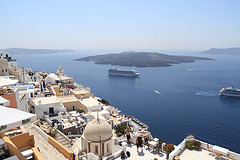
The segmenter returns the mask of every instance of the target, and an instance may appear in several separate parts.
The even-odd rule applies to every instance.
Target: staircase
[[[60,134],[62,133],[58,133],[61,131],[56,131],[56,133],[54,139],[58,141],[60,143],[67,148],[71,150],[72,146],[70,145],[70,141],[67,137],[62,134],[64,133]],[[52,128],[45,120],[44,125],[45,126],[49,128]]]
[[[58,132],[56,132],[55,139],[60,143],[67,148],[71,150],[72,145],[71,147],[69,140],[67,139]]]

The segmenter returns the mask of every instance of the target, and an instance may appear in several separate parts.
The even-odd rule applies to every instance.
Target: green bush
[[[190,149],[194,148],[194,146],[193,142],[189,141],[188,141],[185,143],[188,149]]]
[[[125,123],[121,123],[123,124],[117,124],[119,125],[115,126],[114,125],[115,133],[119,135],[123,135],[125,130],[127,129],[127,124]]]
[[[79,113],[85,113],[85,111],[81,109],[80,109],[76,112]]]

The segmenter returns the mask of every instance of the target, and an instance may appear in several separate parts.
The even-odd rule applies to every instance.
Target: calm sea
[[[240,88],[240,56],[232,55],[197,55],[208,57],[215,59],[214,61],[197,61],[193,63],[176,64],[170,67],[141,68],[127,67],[119,67],[126,69],[135,69],[141,73],[140,78],[109,77],[108,70],[114,66],[108,65],[97,65],[92,62],[87,62],[73,61],[74,58],[86,56],[86,54],[80,53],[62,53],[60,54],[30,55],[16,55],[12,57],[17,59],[19,66],[30,67],[35,71],[43,71],[56,72],[59,66],[62,66],[66,74],[74,78],[77,83],[81,83],[83,86],[91,88],[91,92],[97,96],[105,99],[109,101],[111,105],[119,108],[123,113],[134,116],[147,124],[154,137],[158,137],[165,140],[169,143],[178,144],[190,133],[194,134],[200,139],[210,143],[220,145],[236,152],[240,153],[240,98],[218,96],[219,90],[224,87],[235,85],[238,88]],[[154,93],[155,89],[160,93]]]

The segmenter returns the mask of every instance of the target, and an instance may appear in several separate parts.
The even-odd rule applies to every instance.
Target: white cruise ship
[[[120,76],[133,77],[137,77],[141,74],[134,70],[125,70],[117,68],[112,68],[114,69],[109,69],[109,71],[108,69],[109,75],[114,76]]]
[[[219,93],[220,96],[231,96],[240,97],[240,89],[238,89],[234,86],[233,86],[226,88],[222,88]]]

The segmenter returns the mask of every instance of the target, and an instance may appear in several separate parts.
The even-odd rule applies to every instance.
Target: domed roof
[[[50,74],[46,77],[46,79],[49,78],[55,79],[59,77],[53,73],[52,73]]]
[[[104,141],[109,139],[113,136],[112,133],[112,129],[110,125],[107,121],[101,119],[97,120],[99,119],[95,119],[90,122],[89,122],[85,128],[84,132],[84,136],[87,140],[91,141],[98,142],[100,141],[100,137],[101,137],[101,141]]]
[[[64,76],[64,74],[65,76],[64,71],[60,65],[56,73],[56,74],[60,76]]]

